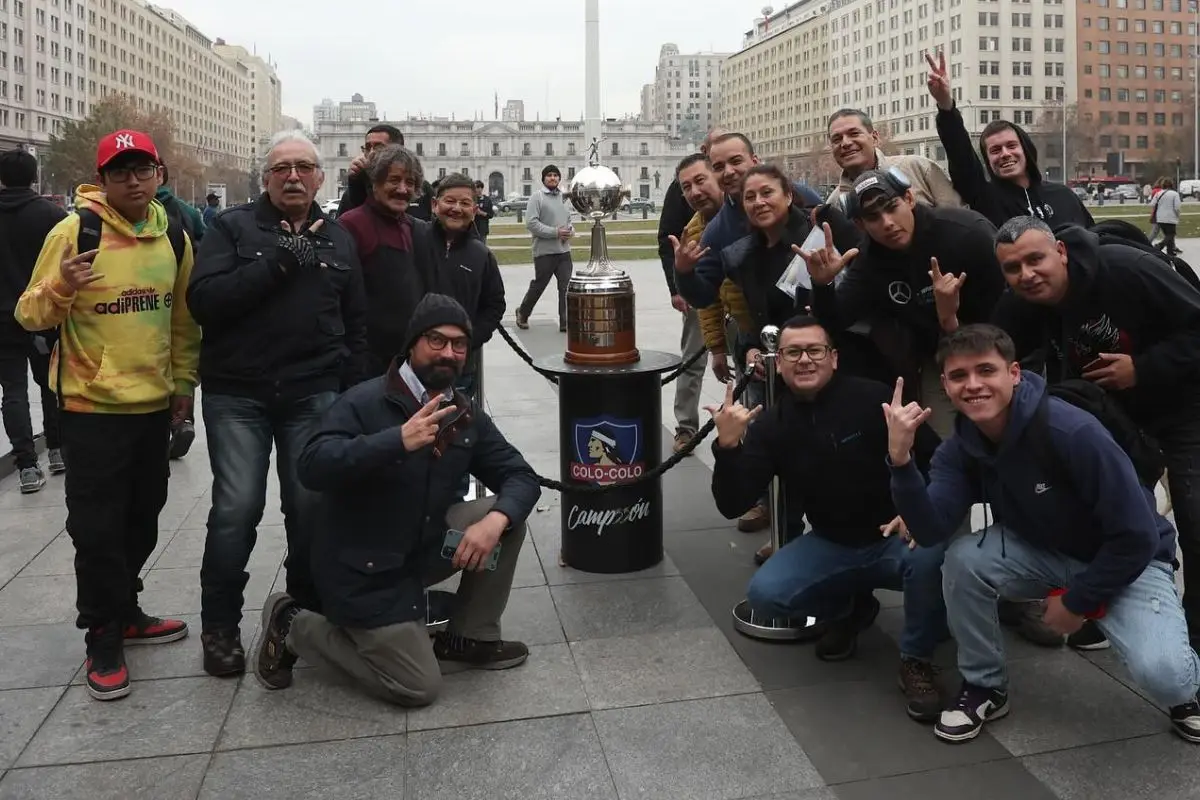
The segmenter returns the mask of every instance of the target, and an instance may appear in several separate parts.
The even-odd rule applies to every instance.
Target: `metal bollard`
[[[808,640],[820,636],[824,631],[825,626],[813,617],[801,618],[771,617],[757,613],[750,606],[748,600],[742,600],[732,609],[734,629],[748,637],[762,640],[789,641]],[[766,381],[766,400],[764,412],[769,413],[777,401],[777,362],[780,331],[777,326],[764,326],[761,336],[764,349],[762,356]],[[768,490],[768,498],[771,514],[771,542],[776,554],[786,543],[784,539],[787,527],[785,499],[781,480],[777,474],[772,480]]]

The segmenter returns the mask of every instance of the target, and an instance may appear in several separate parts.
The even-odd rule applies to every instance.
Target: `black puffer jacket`
[[[506,515],[514,526],[524,523],[541,495],[534,471],[488,417],[459,392],[453,402],[460,411],[443,422],[438,442],[415,452],[406,452],[400,429],[421,407],[399,374],[396,361],[385,375],[360,384],[339,398],[323,417],[319,431],[303,450],[298,463],[299,478],[305,486],[324,495],[313,548],[313,570],[325,615],[335,624],[348,627],[373,628],[425,618],[424,579],[430,560],[440,558],[447,510],[459,500],[459,481],[468,473],[481,479],[497,496],[493,509]]]
[[[61,208],[28,188],[5,188],[0,191],[0,352],[24,356],[28,351],[32,335],[23,329],[14,318],[15,304],[27,287],[45,239],[50,231],[67,213]]]

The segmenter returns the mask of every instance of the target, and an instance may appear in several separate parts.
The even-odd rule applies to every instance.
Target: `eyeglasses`
[[[283,163],[274,165],[268,168],[268,171],[275,175],[282,176],[289,176],[294,169],[299,177],[310,177],[317,168],[317,165],[307,162],[300,162],[295,164]]]
[[[368,153],[382,149],[388,145],[384,142],[374,142],[365,144],[361,147],[364,153]]]
[[[833,348],[827,345],[814,345],[807,347],[790,347],[780,350],[779,354],[784,361],[790,363],[795,363],[799,362],[802,356],[807,354],[810,360],[814,362],[819,362],[824,360],[832,352]]]
[[[448,344],[454,353],[459,354],[463,354],[468,351],[470,343],[469,338],[465,336],[451,338],[435,331],[424,334],[423,337],[432,350],[439,351],[443,351]]]
[[[127,182],[133,176],[140,181],[148,180],[157,175],[159,167],[154,164],[145,164],[130,168],[114,168],[106,169],[104,173],[107,179],[114,182],[121,183]]]

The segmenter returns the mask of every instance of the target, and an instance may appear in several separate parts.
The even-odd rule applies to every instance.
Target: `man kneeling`
[[[719,512],[731,519],[753,506],[775,474],[781,478],[788,505],[805,509],[814,531],[803,536],[803,519],[787,520],[791,541],[762,566],[750,583],[747,596],[754,611],[780,617],[816,616],[829,621],[827,630],[815,647],[818,658],[838,662],[854,655],[858,633],[871,625],[880,609],[872,590],[880,588],[904,590],[905,626],[901,641],[900,684],[908,700],[908,714],[917,720],[934,721],[941,708],[929,662],[937,643],[948,636],[941,587],[942,546],[913,548],[900,536],[881,539],[900,525],[891,499],[886,461],[887,428],[879,410],[891,394],[885,384],[837,374],[838,355],[825,329],[812,317],[795,317],[784,324],[779,340],[779,374],[787,390],[769,412],[756,419],[762,407],[751,410],[734,401],[730,382],[723,408],[711,407],[718,434],[714,447],[713,493]],[[918,434],[918,460],[927,466],[940,440],[927,426]]]
[[[451,297],[430,293],[417,305],[408,328],[406,357],[396,357],[385,375],[352,388],[331,407],[299,459],[299,478],[308,488],[325,493],[313,554],[313,569],[325,616],[299,609],[287,594],[272,594],[264,607],[255,671],[260,683],[273,690],[290,686],[297,656],[354,683],[370,694],[404,706],[431,704],[440,690],[441,674],[467,669],[506,669],[523,663],[529,654],[525,644],[500,640],[500,619],[506,606],[528,517],[541,492],[532,469],[485,413],[454,387],[470,351],[471,325],[468,313]],[[447,630],[431,641],[426,629],[425,589],[462,569],[463,574]],[[457,504],[459,483],[469,473],[480,478],[497,497]]]
[[[958,412],[955,435],[937,449],[928,486],[910,457],[915,436],[931,412],[915,403],[903,405],[900,382],[886,411],[893,498],[914,539],[927,546],[948,540],[975,502],[989,502],[996,522],[976,534],[958,537],[949,545],[943,569],[945,598],[964,683],[957,701],[942,713],[934,731],[943,741],[960,742],[977,737],[984,723],[1009,713],[1003,641],[997,613],[997,600],[1045,600],[1044,623],[1062,635],[1071,635],[1093,618],[1123,659],[1136,683],[1154,700],[1168,708],[1175,731],[1186,740],[1200,744],[1200,660],[1189,644],[1187,627],[1173,580],[1175,531],[1157,511],[1152,493],[1140,484],[1132,462],[1102,423],[1088,412],[1047,394],[1044,379],[1020,369],[1011,337],[991,325],[967,325],[942,340],[937,357],[944,387]]]

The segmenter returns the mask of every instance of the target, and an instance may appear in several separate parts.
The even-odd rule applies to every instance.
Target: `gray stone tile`
[[[1014,759],[936,770],[838,785],[834,790],[840,800],[960,800],[965,796],[977,800],[1058,800],[1054,794]],[[967,748],[972,744],[958,745]]]
[[[556,716],[589,710],[588,702],[569,647],[565,643],[531,648],[529,659],[524,665],[509,670],[464,672],[446,677],[438,700],[430,707],[410,710],[408,714],[408,731],[412,731],[541,717]]]
[[[616,800],[617,795],[591,719],[586,715],[567,716],[415,733],[408,736],[408,770],[406,784],[408,800]]]
[[[592,713],[620,798],[641,798],[645,800],[723,800],[824,786],[820,776],[761,694],[596,712]]]
[[[988,728],[992,735],[1014,755],[1021,756],[1151,734],[1163,730],[1166,721],[1155,708],[1099,669],[1073,653],[1063,652],[1015,662],[1009,665],[1009,677],[1011,712],[1007,717]]]
[[[1200,795],[1200,749],[1171,733],[1073,749],[1020,759],[1026,769],[1054,791],[1061,800],[1192,800]]]
[[[13,511],[23,511],[32,509],[55,508],[65,508],[65,479],[61,476],[52,476],[46,471],[47,482],[41,491],[30,494],[21,494],[20,490],[0,493],[0,514],[6,515]],[[46,465],[44,461],[41,466],[46,470]]]
[[[906,715],[903,694],[897,689],[894,675],[879,680],[805,687],[768,693],[768,698],[799,744],[828,783],[835,784],[1007,758],[1010,753],[985,732],[968,747],[950,747],[936,738],[930,726],[916,724]]]
[[[153,565],[155,569],[166,568],[199,568],[202,564],[207,532],[205,528],[181,528],[176,533]],[[286,553],[286,542],[282,526],[260,526],[258,530],[258,538],[250,559],[250,566],[269,563],[273,566],[277,566]]]
[[[176,755],[206,752],[212,749],[236,686],[231,682],[190,678],[186,679],[136,682],[130,695],[118,702],[101,703],[91,698],[83,686],[71,687],[20,758],[18,766],[37,766],[62,763],[118,760],[122,758]]]
[[[52,575],[74,575],[74,564],[75,548],[68,534],[64,531],[52,539],[20,573],[22,577],[28,577]]]
[[[199,566],[173,569],[152,569],[147,572],[144,581],[144,589],[139,598],[141,605],[147,612],[158,616],[198,614],[201,610],[201,587]],[[244,611],[261,608],[263,600],[270,592],[278,566],[267,561],[249,564],[250,578],[244,591]]]
[[[204,781],[199,800],[225,800],[244,797],[278,797],[290,800],[324,800],[335,797],[342,800],[404,799],[406,747],[405,736],[387,736],[374,738],[216,753]]]
[[[575,642],[571,645],[592,709],[609,708],[738,694],[759,691],[759,685],[718,630],[711,627],[618,638]]]
[[[30,741],[58,701],[64,690],[58,687],[15,689],[0,692],[0,770],[6,769],[14,764],[22,751]]]
[[[559,559],[561,543],[558,520],[546,520],[546,524],[540,528],[535,528],[535,542],[547,583],[552,586],[623,581],[662,577],[677,576],[680,571],[670,557],[664,553],[663,561],[645,570],[625,573],[591,573],[569,567],[560,566]],[[554,507],[553,514],[558,515],[558,507]]]
[[[13,579],[0,590],[0,626],[50,624],[72,622],[76,619],[75,603],[76,595],[76,584],[74,575],[19,577]]]
[[[503,638],[523,642],[529,646],[560,643],[565,641],[564,631],[548,588],[544,586],[512,589],[502,621]]]
[[[84,660],[84,633],[72,624],[59,624],[0,628],[0,690],[31,687],[65,686]]]
[[[9,771],[0,782],[0,800],[39,800],[44,797],[59,800],[194,800],[200,787],[209,758],[207,754],[85,764],[28,768]]]
[[[710,623],[709,616],[681,577],[664,577],[640,580],[554,586],[551,591],[568,640],[575,641],[679,630],[704,626]]]
[[[744,799],[747,800],[837,800],[837,797],[832,788],[818,788],[800,792],[791,792],[780,794],[762,795]]]
[[[314,670],[298,670],[292,688],[280,691],[265,690],[250,676],[244,676],[217,747],[224,750],[280,744],[293,744],[405,733],[406,713],[404,709],[374,699],[349,686],[338,683]]]
[[[10,534],[35,537],[44,542],[65,529],[67,513],[63,502],[47,507],[7,508],[0,515],[0,535]]]
[[[167,502],[159,515],[159,533],[172,533],[183,527],[203,527],[209,505],[208,501],[199,501],[193,497],[186,497],[172,496],[169,490]],[[184,525],[185,521],[190,519],[191,515],[198,505],[203,505],[203,514],[198,517],[201,521],[199,525]]]
[[[1163,713],[1167,713],[1168,709],[1150,698],[1146,691],[1135,683],[1127,668],[1116,651],[1110,647],[1103,650],[1077,653],[1085,660],[1097,667],[1148,702],[1159,708]]]
[[[541,586],[546,586],[546,579],[532,538],[527,536],[520,551],[512,586],[518,588]]]

